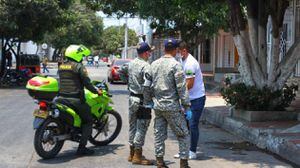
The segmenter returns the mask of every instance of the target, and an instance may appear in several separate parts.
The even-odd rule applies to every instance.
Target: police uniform
[[[98,93],[97,89],[92,85],[86,69],[81,62],[77,62],[70,60],[59,66],[58,72],[59,74],[59,83],[60,81],[59,96],[57,101],[61,101],[74,107],[76,112],[80,117],[82,121],[82,136],[80,142],[80,146],[85,147],[90,136],[92,132],[92,128],[93,120],[91,112],[89,105],[85,102],[84,91],[84,87],[89,90],[95,94]]]
[[[174,57],[170,55],[165,55],[151,64],[152,89],[154,96],[153,100],[154,102],[155,117],[154,121],[155,147],[155,154],[157,158],[162,158],[165,153],[165,144],[164,142],[167,138],[167,126],[169,125],[172,130],[178,139],[179,143],[180,158],[186,160],[189,155],[189,132],[186,121],[184,115],[181,111],[181,105],[185,108],[189,108],[190,104],[189,98],[182,67],[180,63],[176,61]],[[165,42],[165,46],[168,45],[168,41]],[[171,41],[171,45],[174,43]]]

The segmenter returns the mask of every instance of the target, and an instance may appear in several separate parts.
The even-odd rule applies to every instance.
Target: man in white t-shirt
[[[100,67],[99,66],[99,56],[97,55],[95,56],[94,57],[94,63],[96,68]]]
[[[196,159],[197,157],[196,153],[199,137],[199,123],[202,112],[204,108],[206,98],[205,93],[205,89],[203,81],[203,78],[199,63],[197,61],[188,51],[188,46],[186,42],[181,42],[179,46],[179,51],[182,58],[182,63],[186,80],[186,82],[189,92],[189,96],[191,103],[192,118],[189,121],[190,130],[191,136],[190,134],[191,139],[190,146],[189,159]]]

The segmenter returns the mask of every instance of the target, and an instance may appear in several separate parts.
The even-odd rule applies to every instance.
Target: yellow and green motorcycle
[[[53,158],[57,155],[63,146],[65,140],[69,140],[79,142],[81,135],[81,119],[77,113],[75,108],[70,104],[59,101],[55,101],[59,88],[58,81],[54,78],[46,76],[37,76],[29,80],[26,87],[30,96],[35,99],[35,101],[40,107],[33,112],[34,120],[33,125],[35,130],[34,143],[34,148],[39,156],[45,159]],[[108,87],[105,82],[93,81],[93,83],[97,88],[102,89],[103,93],[101,96],[94,94],[87,90],[85,90],[85,95],[86,101],[89,105],[94,119],[92,135],[89,140],[94,146],[103,146],[110,143],[119,135],[122,125],[122,120],[120,114],[115,111],[111,105],[113,103],[111,97],[108,92]]]

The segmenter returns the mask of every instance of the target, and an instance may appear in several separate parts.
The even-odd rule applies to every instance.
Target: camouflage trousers
[[[184,117],[184,116],[185,115],[178,111],[163,111],[155,110],[154,128],[155,140],[155,153],[156,157],[163,157],[165,153],[165,140],[167,139],[168,125],[169,125],[171,129],[177,138],[179,142],[179,150],[180,158],[183,159],[188,159],[189,153],[189,131],[187,125],[187,123]]]
[[[145,137],[151,120],[149,119],[138,119],[137,116],[137,112],[139,108],[140,104],[140,99],[136,97],[132,96],[130,96],[129,99],[129,143],[130,145],[135,147],[136,148],[142,148],[145,142]]]

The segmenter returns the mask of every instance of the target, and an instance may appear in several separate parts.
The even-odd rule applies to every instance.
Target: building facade
[[[233,36],[228,32],[222,31],[224,30],[219,30],[218,35],[210,39],[203,41],[198,47],[198,53],[193,55],[197,58],[201,67],[202,71],[209,73],[214,76],[214,80],[218,82],[222,81],[225,74],[230,74],[238,79],[239,74],[238,72],[239,56],[233,40]],[[300,0],[291,0],[290,5],[286,11],[283,23],[283,31],[281,32],[280,53],[280,60],[286,55],[289,49],[294,43],[295,41],[300,40]],[[268,58],[268,65],[270,64],[269,60],[271,53],[271,47],[273,40],[271,35],[272,29],[272,25],[270,17],[267,26],[267,36]],[[298,64],[296,65],[295,70],[293,74],[294,77],[300,77],[300,60],[298,60]]]

